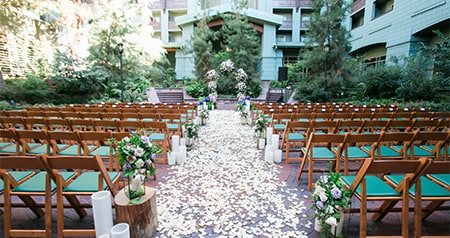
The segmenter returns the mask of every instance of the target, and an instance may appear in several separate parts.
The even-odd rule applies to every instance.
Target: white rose
[[[137,147],[134,154],[135,154],[136,157],[142,157],[144,154],[144,150],[142,148],[138,147]]]
[[[141,159],[140,159],[136,161],[135,164],[137,168],[140,168],[144,166],[145,164],[145,162]]]
[[[314,193],[314,194],[319,196],[321,201],[324,202],[326,202],[328,198],[327,197],[325,191],[326,193],[325,189],[320,186],[316,186]]]

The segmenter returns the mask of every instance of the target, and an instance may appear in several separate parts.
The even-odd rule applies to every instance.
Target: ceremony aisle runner
[[[213,237],[217,236],[238,237],[306,237],[306,231],[312,225],[304,213],[307,209],[304,204],[296,189],[288,188],[285,182],[278,179],[278,165],[265,162],[262,156],[262,150],[257,150],[251,127],[240,124],[239,112],[215,110],[210,112],[210,117],[207,125],[201,127],[198,140],[194,143],[194,148],[188,152],[185,164],[172,166],[165,182],[159,185],[157,196],[157,204],[159,225],[157,237]]]

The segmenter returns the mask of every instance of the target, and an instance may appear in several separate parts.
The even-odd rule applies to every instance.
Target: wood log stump
[[[141,201],[137,204],[131,204],[130,201],[124,192],[124,189],[120,190],[114,199],[116,206],[115,205],[116,215],[116,223],[128,223],[130,228],[130,237],[136,238],[147,237],[152,237],[155,235],[158,224],[157,212],[156,199],[156,190],[153,188],[145,186],[145,195],[142,196]]]

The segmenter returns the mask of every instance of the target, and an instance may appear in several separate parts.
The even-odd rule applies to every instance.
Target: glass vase
[[[132,176],[128,176],[127,180],[127,184],[124,187],[124,192],[130,201],[130,203],[139,203],[139,202],[143,195],[145,195],[145,187],[147,179],[147,177],[146,172],[142,173],[139,171],[135,171],[134,175]]]

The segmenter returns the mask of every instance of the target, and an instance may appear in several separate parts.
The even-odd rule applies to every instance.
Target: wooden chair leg
[[[422,213],[422,218],[420,219],[424,220],[430,215],[431,215],[433,211],[434,211],[445,202],[441,200],[435,200],[437,201],[433,201],[428,204]]]
[[[306,162],[305,161],[307,160],[307,156],[304,156],[300,165],[300,167],[297,175],[297,179],[300,180],[301,178],[302,173]]]
[[[414,215],[414,238],[420,238],[421,236],[421,211],[422,202],[421,195],[421,181],[419,178],[416,183],[415,190],[415,194]]]
[[[360,236],[361,238],[365,238],[366,237],[367,217],[367,204],[366,185],[366,181],[364,178],[361,185],[361,192],[360,211]]]
[[[409,196],[408,193],[409,183],[409,179],[405,179],[408,180],[404,183],[406,184],[405,187],[404,191],[402,193],[402,216],[401,214],[402,220],[402,225],[401,223],[402,229],[402,237],[408,237],[409,229],[409,221],[408,217],[409,211],[409,204],[408,200]]]

